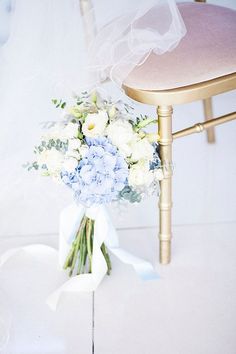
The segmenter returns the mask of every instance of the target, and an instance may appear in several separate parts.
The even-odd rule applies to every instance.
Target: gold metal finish
[[[173,134],[173,139],[179,138],[182,137],[189,135],[193,133],[199,133],[203,131],[211,128],[217,125],[219,125],[233,120],[236,119],[236,112],[232,112],[232,113],[218,117],[219,118],[212,119],[205,122],[194,124],[196,125],[187,128],[183,130],[177,132]]]
[[[203,105],[204,111],[205,121],[207,121],[213,118],[212,100],[211,98],[208,98],[203,100]],[[208,143],[215,143],[215,131],[213,127],[212,127],[208,129],[207,130],[207,139]]]
[[[193,85],[168,90],[158,91],[151,91],[136,89],[123,85],[125,93],[131,98],[142,103],[154,105],[158,106],[158,131],[160,138],[160,155],[164,166],[165,178],[160,184],[161,191],[159,204],[160,212],[160,229],[159,233],[160,243],[160,263],[167,264],[171,261],[171,219],[172,197],[172,168],[171,164],[172,144],[172,139],[198,132],[208,129],[236,118],[236,113],[232,113],[215,119],[210,119],[202,123],[199,123],[194,126],[172,134],[172,105],[190,102],[198,100],[205,100],[205,106],[207,118],[211,116],[211,111],[209,107],[209,98],[215,95],[236,89],[236,73]]]
[[[123,88],[127,96],[128,96],[139,102],[156,106],[161,105],[168,105],[181,104],[201,100],[226,92],[236,89],[236,73],[224,76],[211,80],[203,82],[193,85],[186,86],[174,89],[164,90],[159,91],[151,90],[143,90],[136,88],[127,87],[124,83]]]
[[[164,178],[160,183],[160,189],[159,210],[160,214],[159,225],[160,253],[160,264],[169,264],[171,257],[171,219],[172,197],[172,140],[173,142],[172,133],[172,115],[173,111],[172,106],[159,106],[157,110],[158,118],[158,133],[160,137],[159,143],[160,147],[160,155],[163,166]]]

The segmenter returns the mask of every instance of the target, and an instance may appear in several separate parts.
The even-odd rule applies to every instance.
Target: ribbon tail
[[[129,265],[133,266],[135,271],[142,280],[153,280],[161,278],[156,272],[150,262],[147,261],[135,256],[123,249],[119,245],[119,238],[108,213],[105,207],[103,207],[102,212],[100,216],[99,222],[102,222],[107,225],[108,229],[109,229],[108,236],[105,241],[107,248],[122,262]]]

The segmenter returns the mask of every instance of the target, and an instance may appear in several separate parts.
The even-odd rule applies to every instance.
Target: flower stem
[[[105,243],[103,243],[101,247],[101,250],[103,254],[107,264],[107,275],[110,275],[112,268],[110,258],[106,248]]]
[[[82,273],[86,273],[87,265],[88,267],[88,272],[91,273],[92,271],[93,244],[94,231],[94,227],[95,221],[85,216],[82,219],[79,229],[71,246],[70,251],[64,265],[64,269],[70,268],[69,276],[72,276],[77,263],[78,263],[77,270],[76,274],[78,275]],[[107,273],[109,276],[112,268],[110,258],[105,245],[104,242],[101,246],[101,250],[105,259],[107,266]]]
[[[92,249],[93,229],[94,220],[88,218],[87,220],[86,227],[86,232],[87,248],[89,260],[89,273],[93,272],[92,271]]]
[[[71,276],[73,273],[74,269],[77,259],[80,246],[81,239],[81,235],[85,226],[86,221],[86,217],[84,216],[82,220],[78,231],[76,235],[76,237],[73,243],[72,244],[71,249],[64,265],[64,269],[70,268],[69,276]]]

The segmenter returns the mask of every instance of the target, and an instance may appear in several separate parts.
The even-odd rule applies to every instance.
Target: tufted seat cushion
[[[187,29],[187,33],[178,46],[171,52],[166,53],[162,55],[151,54],[144,64],[135,68],[128,76],[123,85],[136,89],[151,90],[160,90],[171,89],[190,85],[209,80],[236,72],[236,11],[223,7],[202,3],[180,3],[178,6],[184,20]]]

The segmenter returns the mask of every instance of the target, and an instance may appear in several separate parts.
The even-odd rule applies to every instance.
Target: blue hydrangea
[[[64,183],[73,189],[76,201],[88,207],[95,204],[104,204],[112,201],[118,199],[119,193],[128,183],[128,165],[115,146],[111,144],[107,138],[102,137],[98,138],[86,138],[86,142],[88,147],[88,150],[84,156],[80,161],[74,172],[70,173],[64,170],[62,171],[61,176]]]
[[[153,159],[150,163],[150,170],[154,170],[161,167],[161,161],[159,155],[159,144],[155,143],[153,143],[154,150]]]

